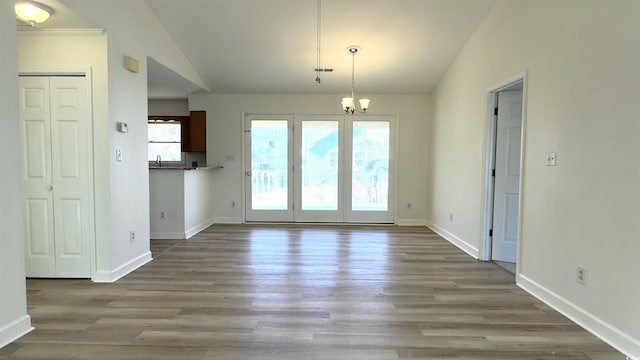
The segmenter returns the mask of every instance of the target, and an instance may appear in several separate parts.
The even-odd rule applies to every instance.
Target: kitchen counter
[[[175,167],[171,166],[163,167],[149,166],[149,170],[198,170],[209,170],[222,168],[221,166],[209,167],[208,166],[204,167]]]
[[[213,223],[213,196],[212,192],[213,171],[193,171],[197,170],[210,170],[214,167],[201,167],[193,168],[168,166],[166,167],[150,167],[149,175],[150,207],[150,230],[152,239],[187,239],[209,226]]]

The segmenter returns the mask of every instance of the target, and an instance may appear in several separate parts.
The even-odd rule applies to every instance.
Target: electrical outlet
[[[161,211],[160,214],[160,219],[162,220],[166,220],[166,213],[165,211]]]
[[[557,153],[555,152],[550,152],[546,154],[546,163],[545,161],[546,166],[556,166],[557,162]]]
[[[236,202],[234,201],[231,202],[231,207],[234,208],[236,208]]]
[[[585,285],[586,287],[587,281],[587,272],[586,268],[579,266],[577,267],[576,276],[576,280],[578,284]]]
[[[407,208],[410,209],[412,208],[412,204],[411,203],[407,203]]]
[[[131,232],[130,230],[130,243],[134,243],[136,239],[135,233],[136,232],[132,230]]]

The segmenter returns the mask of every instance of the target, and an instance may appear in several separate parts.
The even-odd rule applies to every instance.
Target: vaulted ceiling
[[[350,89],[352,58],[344,50],[350,45],[359,45],[363,50],[355,58],[355,72],[356,92],[364,94],[398,94],[429,93],[479,24],[495,0],[320,0],[320,66],[335,71],[320,74],[321,84],[315,81],[316,75],[318,27],[318,0],[144,0],[214,93],[284,93],[309,94],[348,93]],[[165,97],[170,97],[171,88],[162,77],[171,79],[173,74],[163,74],[164,68],[153,63],[150,67],[150,85],[164,87]],[[52,18],[49,26],[66,27],[63,21]],[[60,5],[56,0],[41,0],[54,6]],[[73,24],[72,18],[65,15],[67,23]],[[66,14],[68,9],[58,13]],[[178,92],[189,91],[181,88]]]

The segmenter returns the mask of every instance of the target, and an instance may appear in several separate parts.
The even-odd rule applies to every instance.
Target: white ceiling
[[[355,59],[355,85],[357,94],[402,94],[429,93],[479,24],[495,0],[321,0],[321,67],[335,69],[332,73],[321,73],[321,85],[315,82],[317,23],[317,0],[145,0],[159,20],[176,42],[214,93],[267,93],[330,94],[350,92],[351,70],[351,56],[344,51],[350,45],[358,45],[363,49]],[[177,81],[175,73],[156,62],[150,60],[149,71],[150,98],[183,98],[195,89],[193,84]],[[39,0],[57,11],[46,24],[47,27],[92,27],[85,19],[73,18],[73,12],[54,0]]]
[[[152,58],[148,56],[147,61],[147,69],[148,99],[180,99],[187,98],[187,95],[193,93],[202,91],[201,87],[188,80],[181,75],[163,65]]]
[[[80,16],[74,11],[63,4],[56,0],[37,0],[37,2],[47,5],[54,11],[50,18],[45,23],[39,24],[35,27],[32,28],[30,25],[19,20],[16,20],[18,29],[20,31],[40,31],[44,29],[66,29],[71,28],[75,29],[96,28],[96,26],[87,20]]]

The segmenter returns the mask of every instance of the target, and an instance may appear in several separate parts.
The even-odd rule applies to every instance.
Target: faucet
[[[160,155],[157,155],[156,160],[156,162],[155,160],[157,166],[160,167],[162,166],[162,162],[161,157]]]

